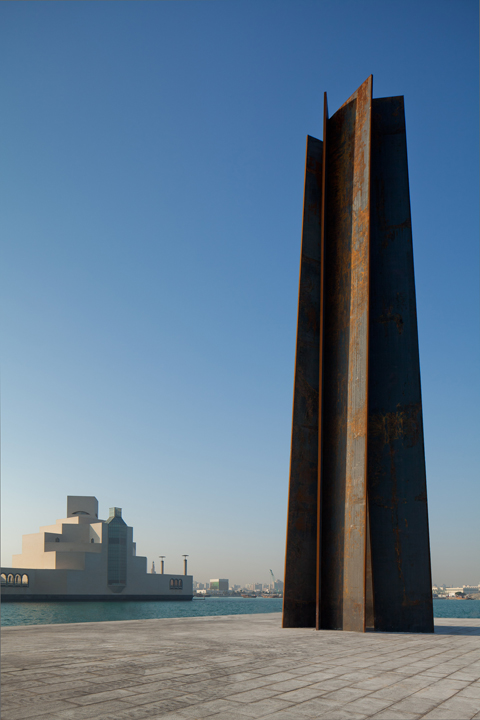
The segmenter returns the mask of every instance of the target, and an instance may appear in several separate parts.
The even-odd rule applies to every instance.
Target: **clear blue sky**
[[[167,555],[166,571],[181,571],[181,553],[190,553],[190,568],[197,580],[226,576],[238,583],[269,580],[268,568],[283,577],[298,274],[306,134],[321,137],[323,91],[332,114],[371,72],[374,77],[374,97],[405,95],[422,375],[433,574],[438,583],[480,582],[479,500],[478,5],[474,0],[329,1],[235,0],[227,2],[0,2],[1,134],[1,298],[3,565],[21,548],[21,536],[65,516],[66,494],[97,495],[103,518],[111,505],[121,506],[143,556]]]

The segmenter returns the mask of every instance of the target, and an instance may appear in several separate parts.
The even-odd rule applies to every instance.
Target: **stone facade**
[[[136,556],[136,547],[133,541],[133,528],[125,525],[120,508],[111,508],[109,517],[106,521],[98,519],[98,500],[94,497],[68,496],[67,501],[67,518],[59,520],[53,525],[42,527],[38,533],[23,536],[22,553],[12,557],[12,567],[1,569],[2,601],[41,600],[191,600],[193,595],[193,578],[189,575],[147,574],[147,557]]]

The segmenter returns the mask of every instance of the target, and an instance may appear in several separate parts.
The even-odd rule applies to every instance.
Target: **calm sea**
[[[113,602],[5,603],[1,605],[1,626],[40,624],[73,623],[164,618],[191,617],[282,612],[282,599],[213,598],[195,599],[190,602]],[[433,600],[435,617],[466,618],[480,618],[480,601],[454,600]]]

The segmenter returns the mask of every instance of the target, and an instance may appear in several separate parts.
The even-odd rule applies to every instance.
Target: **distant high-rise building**
[[[210,582],[210,590],[216,590],[220,592],[228,592],[229,588],[229,580],[227,579],[211,579]]]

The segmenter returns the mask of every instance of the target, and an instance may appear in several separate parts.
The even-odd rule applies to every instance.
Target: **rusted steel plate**
[[[327,174],[325,202],[325,269],[324,302],[323,381],[322,423],[323,427],[321,481],[321,568],[320,627],[326,629],[343,629],[343,587],[346,453],[346,423],[348,396],[348,365],[350,293],[350,269],[355,121],[355,102],[338,111],[327,123],[327,145],[325,155]]]
[[[323,427],[321,480],[322,502],[320,627],[364,631],[365,623],[366,473],[368,327],[370,121],[372,80],[371,76],[327,123],[325,218],[325,276],[322,421]]]
[[[405,125],[403,97],[374,99],[372,129],[371,270],[370,310],[368,486],[375,613],[375,627],[380,630],[419,632],[433,632],[432,597],[420,375]]]
[[[366,549],[367,437],[368,410],[367,403],[368,367],[369,258],[370,228],[370,165],[371,131],[372,78],[371,75],[355,93],[356,108],[355,145],[353,174],[350,318],[347,430],[346,463],[344,585],[343,630],[365,631],[365,553]]]
[[[375,628],[373,584],[371,549],[370,526],[368,503],[368,476],[367,479],[367,513],[366,534],[367,538],[366,547],[365,589],[365,628]]]
[[[321,597],[322,587],[321,583],[322,573],[321,561],[322,555],[322,482],[323,430],[323,362],[324,320],[325,272],[325,210],[326,188],[326,162],[324,161],[322,167],[321,210],[321,232],[320,255],[320,319],[319,348],[319,410],[318,433],[318,464],[317,475],[318,479],[317,492],[317,546],[316,553],[317,557],[316,574],[316,621],[315,626],[318,631],[321,627]],[[325,91],[324,96],[323,135],[323,157],[326,157],[328,110],[327,94]]]
[[[283,615],[283,627],[315,627],[316,607],[316,582],[318,447],[319,383],[320,305],[321,262],[320,258],[322,214],[321,190],[322,186],[322,141],[308,136],[307,144],[299,292],[291,449],[290,475]]]

